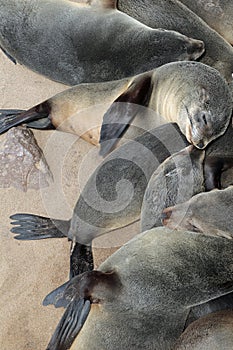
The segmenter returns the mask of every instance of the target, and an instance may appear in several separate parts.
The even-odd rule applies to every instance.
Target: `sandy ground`
[[[44,150],[49,165],[54,177],[54,183],[44,190],[30,190],[23,192],[12,187],[5,189],[0,188],[1,197],[0,206],[0,296],[0,350],[44,350],[63,312],[63,309],[56,309],[52,306],[43,307],[41,303],[44,297],[52,290],[67,280],[69,268],[69,244],[66,239],[62,239],[25,242],[15,241],[10,230],[10,221],[9,216],[18,212],[26,212],[63,219],[67,219],[71,217],[73,207],[78,197],[79,190],[95,167],[101,161],[95,148],[84,141],[73,136],[57,131],[33,131],[39,144]],[[27,109],[49,97],[65,89],[64,85],[49,80],[32,72],[19,64],[15,65],[0,52],[0,108],[10,108]],[[98,238],[95,242],[94,254],[96,266],[123,243],[131,238],[138,230],[138,224],[132,226]]]

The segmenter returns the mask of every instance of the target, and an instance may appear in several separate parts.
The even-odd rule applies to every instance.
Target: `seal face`
[[[204,51],[204,43],[199,40],[194,40],[174,31],[152,29],[115,9],[115,1],[102,1],[100,5],[84,6],[69,1],[61,0],[56,1],[50,0],[33,1],[29,0],[23,1],[11,0],[7,2],[0,0],[0,46],[11,56],[31,69],[52,79],[69,85],[73,85],[83,82],[97,82],[114,80],[138,74],[174,60],[197,59]]]

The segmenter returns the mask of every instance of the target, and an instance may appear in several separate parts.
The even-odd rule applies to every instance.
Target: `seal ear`
[[[133,120],[140,109],[139,105],[140,106],[148,106],[152,90],[151,86],[151,82],[152,74],[145,74],[133,80],[126,90],[115,100],[104,115],[100,135],[100,155],[105,156],[114,148],[119,140],[127,130]]]
[[[57,302],[60,297],[60,305],[64,305],[68,300],[69,304],[58,325],[50,341],[46,350],[65,350],[69,349],[85,322],[90,311],[91,303],[98,303],[102,301],[106,298],[108,299],[114,296],[117,290],[121,285],[119,278],[116,272],[113,271],[105,273],[93,270],[93,271],[84,273],[81,275],[75,277],[58,289],[60,293],[56,301]],[[63,298],[66,302],[61,302]]]
[[[97,6],[107,9],[116,9],[117,7],[117,0],[89,0],[88,3],[92,6]]]

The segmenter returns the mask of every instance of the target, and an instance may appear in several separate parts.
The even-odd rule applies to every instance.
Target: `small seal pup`
[[[54,220],[49,218],[28,214],[17,214],[12,216],[14,226],[11,231],[17,234],[17,239],[23,240],[40,239],[58,237],[67,237],[75,243],[71,253],[71,276],[75,275],[83,271],[82,261],[86,259],[90,262],[84,265],[85,269],[92,265],[89,260],[90,254],[90,244],[95,237],[121,227],[127,226],[133,222],[139,220],[143,196],[149,180],[156,168],[168,157],[172,154],[184,148],[188,143],[184,136],[180,132],[176,124],[165,124],[132,140],[113,151],[97,168],[89,178],[78,199],[74,209],[71,221]]]
[[[173,350],[214,350],[233,350],[233,310],[226,310],[210,314],[193,322],[182,334],[174,346]]]
[[[168,227],[174,229],[188,229],[197,232],[203,232],[206,234],[224,236],[228,238],[233,238],[233,222],[232,218],[233,198],[233,186],[229,186],[228,188],[221,190],[216,189],[209,192],[200,193],[194,196],[186,202],[164,209],[163,224]]]
[[[165,208],[176,205],[176,204],[185,202],[196,194],[205,191],[204,183],[203,162],[204,162],[205,152],[194,148],[193,146],[189,146],[182,150],[172,155],[163,162],[155,171],[151,177],[146,188],[141,209],[141,232],[143,232],[157,226],[157,227],[162,225],[162,213]]]
[[[8,111],[1,113],[0,126],[0,134],[11,127],[26,122],[31,127],[44,128],[53,127],[62,131],[74,133],[94,144],[98,144],[99,140],[100,127],[103,121],[100,141],[101,145],[101,154],[106,155],[114,146],[123,133],[127,130],[125,137],[130,138],[136,137],[139,130],[150,130],[162,123],[171,121],[176,122],[187,139],[198,148],[203,148],[211,141],[224,133],[230,120],[232,111],[232,97],[226,82],[216,70],[202,63],[185,61],[169,63],[151,71],[129,78],[109,82],[86,84],[81,84],[64,91],[24,112],[15,114]],[[155,113],[147,113],[140,106],[146,107]],[[138,128],[127,127],[134,118],[133,124]]]
[[[173,231],[163,227],[158,227],[138,235],[122,247],[106,260],[97,270],[77,276],[67,284],[65,292],[57,296],[63,305],[68,306],[46,350],[64,349],[81,350],[91,349],[96,350],[130,350],[153,349],[170,350],[183,331],[193,306],[203,304],[225,295],[233,291],[233,242],[221,237],[213,237],[186,231]]]
[[[68,85],[73,85],[83,82],[97,82],[114,80],[137,74],[175,60],[196,59],[204,52],[204,45],[202,41],[192,39],[173,31],[152,29],[129,16],[119,11],[115,7],[116,1],[108,0],[88,6],[64,0],[38,0],[0,0],[0,45],[12,58],[31,69],[52,79]]]
[[[225,1],[219,0],[201,0],[197,1],[185,0],[180,0],[182,3],[204,20],[208,25],[219,33],[227,41],[233,46],[233,25],[232,21],[233,15],[233,2],[230,0],[223,0]]]
[[[179,1],[177,0],[118,0],[117,6],[119,10],[133,17],[143,23],[153,28],[163,28],[169,30],[174,30],[180,32],[185,35],[200,39],[205,42],[205,53],[200,57],[200,61],[217,69],[225,77],[228,82],[232,82],[233,62],[233,49],[216,31],[212,29],[198,16]]]

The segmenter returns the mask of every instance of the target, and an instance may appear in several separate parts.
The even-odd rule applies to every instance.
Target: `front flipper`
[[[59,323],[46,349],[47,350],[65,350],[70,349],[71,345],[81,329],[89,313],[90,309],[90,301],[82,299],[74,299],[68,306]]]
[[[15,220],[10,223],[15,226],[11,229],[12,233],[16,234],[15,239],[20,240],[37,240],[51,238],[60,238],[67,237],[68,232],[70,224],[70,221],[50,219],[50,218],[29,214],[17,214],[10,216],[10,220]]]
[[[17,63],[16,59],[12,56],[4,49],[0,46],[0,47],[2,51],[6,56],[8,58],[15,64],[17,64]]]
[[[112,150],[128,128],[140,109],[140,106],[147,106],[148,104],[151,93],[151,79],[152,73],[147,73],[141,75],[134,80],[133,81],[124,93],[119,96],[112,104],[104,115],[100,135],[100,155],[105,156]]]
[[[94,267],[93,256],[92,251],[92,247],[90,244],[89,246],[81,244],[76,242],[71,244],[70,263],[70,279],[74,277],[87,271],[92,271]]]
[[[29,123],[30,121],[30,126],[36,128],[42,129],[53,128],[53,126],[49,118],[50,111],[51,109],[49,103],[46,101],[26,111],[22,111],[20,114],[17,109],[15,114],[12,112],[15,110],[0,110],[0,134],[4,133],[12,127],[20,125],[24,123]]]

